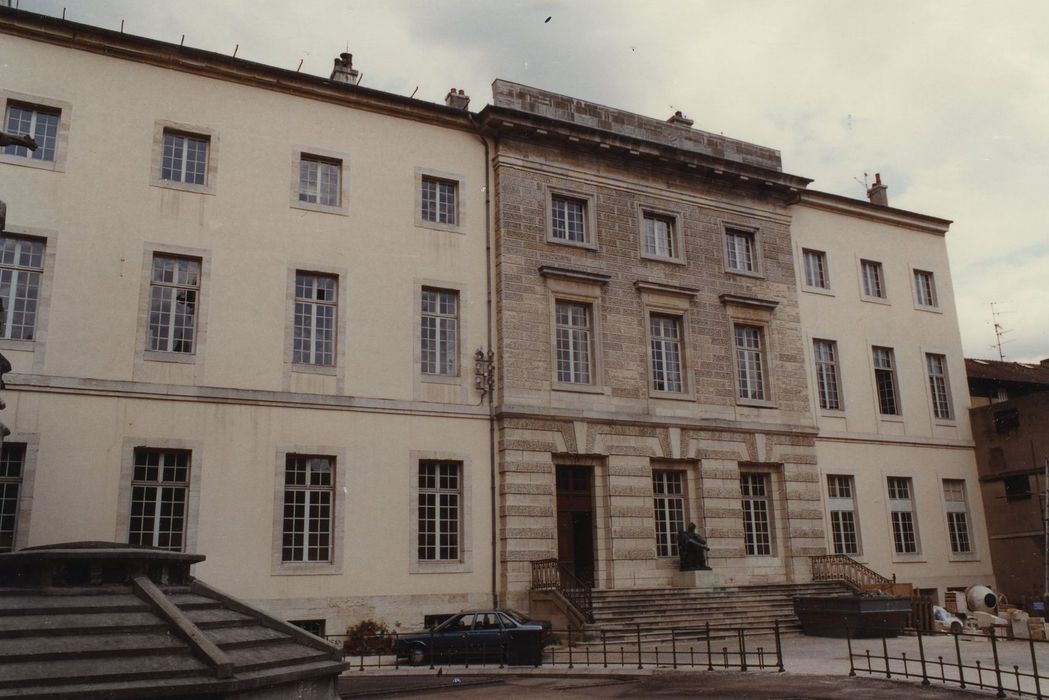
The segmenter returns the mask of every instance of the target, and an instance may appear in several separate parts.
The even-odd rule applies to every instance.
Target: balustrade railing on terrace
[[[593,622],[592,586],[576,577],[569,568],[555,559],[532,560],[532,590],[556,590],[589,622]]]
[[[885,577],[848,556],[841,554],[819,555],[810,557],[811,570],[813,581],[822,581],[843,580],[860,589],[871,589],[886,590],[896,583],[895,576],[891,579]]]

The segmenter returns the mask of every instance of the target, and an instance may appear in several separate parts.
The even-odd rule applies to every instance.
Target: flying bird
[[[548,16],[544,22],[545,23],[549,23],[552,18],[552,16]]]

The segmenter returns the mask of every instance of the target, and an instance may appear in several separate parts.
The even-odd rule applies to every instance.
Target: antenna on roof
[[[998,352],[1000,361],[1004,361],[1005,357],[1002,346],[1012,341],[1002,341],[1003,336],[1011,331],[1011,329],[1005,329],[999,321],[999,319],[1002,313],[996,309],[996,304],[1000,304],[1000,302],[990,302],[993,324],[997,343],[989,347],[996,348]]]
[[[859,179],[860,178],[852,177],[857,183],[863,185],[865,195],[868,189],[869,189],[868,184],[868,174],[865,170],[864,175],[862,183]]]

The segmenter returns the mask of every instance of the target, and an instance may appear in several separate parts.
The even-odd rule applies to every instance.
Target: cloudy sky
[[[367,86],[440,103],[450,86],[466,89],[476,111],[490,100],[490,83],[497,76],[662,119],[678,108],[696,121],[696,127],[780,149],[785,171],[816,179],[811,188],[862,198],[864,174],[882,173],[893,206],[954,220],[948,242],[965,355],[996,359],[990,302],[996,302],[1006,334],[1005,359],[1030,362],[1049,357],[1049,46],[1044,34],[1049,22],[1049,3],[1033,0],[1020,2],[795,0],[678,1],[664,0],[516,1],[288,0],[15,0],[24,9],[106,27],[155,38],[221,52],[268,64],[328,76],[334,55],[349,48]]]

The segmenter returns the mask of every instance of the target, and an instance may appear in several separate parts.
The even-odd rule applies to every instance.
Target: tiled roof
[[[1049,366],[1031,363],[1008,362],[967,358],[965,361],[966,371],[970,381],[975,379],[1034,384],[1040,384],[1049,385]]]

